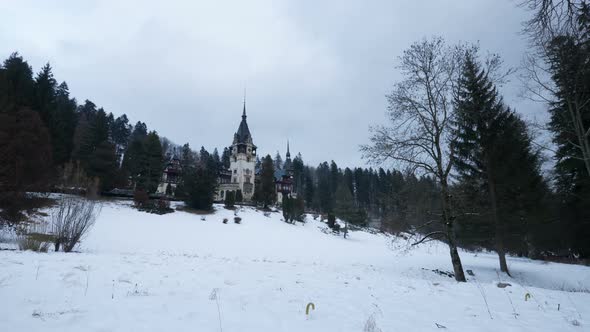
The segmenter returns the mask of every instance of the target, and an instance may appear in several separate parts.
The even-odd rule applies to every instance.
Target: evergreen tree
[[[353,198],[352,194],[345,183],[339,183],[335,196],[335,207],[334,212],[337,217],[341,219],[349,222],[355,212]]]
[[[280,170],[283,169],[283,165],[284,165],[282,158],[279,152],[277,151],[275,156],[274,163],[274,167],[276,170]]]
[[[128,145],[132,130],[132,127],[129,123],[128,117],[124,114],[114,119],[110,130],[112,137],[112,142],[116,145],[117,159],[119,162],[121,158]]]
[[[70,160],[74,146],[74,136],[78,120],[76,112],[77,105],[75,99],[71,99],[69,95],[69,91],[67,83],[63,82],[56,88],[55,107],[55,113],[52,118],[51,131],[54,161],[56,165],[62,165]]]
[[[227,191],[225,197],[224,204],[226,208],[230,209],[235,207],[235,200],[236,202],[235,196],[235,192],[233,191]]]
[[[225,170],[229,169],[231,161],[230,162],[231,154],[230,150],[226,147],[225,147],[222,153],[221,160],[222,165]]]
[[[282,200],[282,207],[283,217],[285,222],[290,223],[294,222],[293,213],[293,200],[290,196],[286,195],[285,195]]]
[[[333,211],[333,199],[331,181],[330,172],[330,168],[326,161],[318,166],[316,172],[318,180],[317,191],[318,202],[320,211],[325,213]]]
[[[299,152],[293,160],[293,174],[294,188],[294,192],[299,196],[303,195],[304,193],[305,178],[304,175],[304,163],[302,157]]]
[[[305,193],[304,191],[305,197],[305,204],[306,202],[308,208],[312,208],[313,201],[315,194],[315,185],[313,179],[313,170],[308,167],[305,167]]]
[[[456,157],[456,167],[459,179],[469,199],[478,198],[486,202],[480,211],[490,211],[489,215],[494,229],[495,248],[499,256],[501,271],[509,273],[505,255],[506,232],[509,227],[508,221],[511,214],[517,214],[506,203],[519,197],[512,194],[515,190],[520,190],[525,197],[538,185],[540,177],[538,170],[538,158],[532,150],[525,126],[515,114],[503,105],[487,72],[479,68],[474,51],[468,51],[466,57],[460,82],[460,90],[455,101],[457,110],[456,129],[458,139],[453,147]],[[519,172],[519,179],[510,175]]]
[[[110,190],[114,187],[116,178],[117,169],[117,160],[115,146],[111,143],[107,141],[102,141],[95,149],[90,157],[88,169],[88,175],[99,179],[99,189],[102,191],[106,191]]]
[[[185,202],[189,207],[200,210],[211,210],[213,205],[214,197],[217,187],[217,173],[206,165],[201,164],[195,167],[192,167],[185,171],[184,187],[186,192]]]
[[[219,153],[217,149],[218,148],[214,148],[213,154],[211,156],[213,159],[213,161],[216,165],[218,170],[219,169],[222,167],[222,164]]]
[[[274,163],[270,155],[268,155],[262,159],[260,180],[259,189],[257,198],[263,205],[265,209],[276,201],[275,179],[274,176],[275,169],[274,168]]]
[[[12,53],[9,58],[5,60],[1,69],[2,78],[0,81],[0,110],[12,109],[14,111],[24,108],[30,108],[34,106],[34,88],[33,71],[27,62],[17,53]]]
[[[0,157],[0,206],[3,210],[4,217],[11,221],[16,222],[19,218],[26,191],[44,190],[48,183],[49,169],[46,165],[51,164],[51,151],[49,134],[37,112],[25,109],[15,111],[6,111],[0,112]]]
[[[158,186],[163,170],[163,155],[162,148],[159,137],[154,130],[147,135],[145,142],[146,163],[141,172],[141,176],[140,183],[143,183],[143,187],[150,193],[155,192]]]
[[[236,192],[235,197],[235,201],[239,203],[242,203],[243,201],[243,194],[241,190],[239,188]]]
[[[569,35],[555,36],[546,49],[547,55],[546,59],[549,65],[549,72],[555,87],[552,91],[554,99],[550,106],[549,112],[551,117],[549,127],[553,135],[553,142],[557,145],[555,170],[557,198],[560,203],[557,213],[561,220],[561,228],[569,230],[562,234],[567,236],[567,246],[578,255],[585,258],[590,257],[590,245],[588,239],[590,235],[590,177],[590,45],[590,9],[587,3],[583,3],[577,15],[578,28],[579,36]]]
[[[57,81],[54,79],[51,67],[48,62],[37,75],[35,79],[35,98],[34,109],[39,112],[45,125],[49,129],[52,139],[54,136],[53,131],[51,127],[54,121],[53,117],[55,117]]]

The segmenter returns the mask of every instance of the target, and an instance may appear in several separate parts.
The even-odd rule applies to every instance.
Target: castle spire
[[[244,92],[243,107],[243,111],[242,118],[245,119],[246,117],[246,90],[244,87]]]
[[[289,140],[287,140],[287,150],[286,157],[289,158],[290,158],[289,144]]]

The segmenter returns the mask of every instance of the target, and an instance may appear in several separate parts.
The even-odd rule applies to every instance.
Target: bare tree
[[[55,251],[59,251],[60,247],[63,246],[63,251],[68,252],[72,251],[77,244],[92,227],[99,213],[100,208],[95,201],[72,196],[62,196],[58,201],[57,207],[51,215],[52,231],[54,238]]]
[[[429,232],[414,244],[421,243],[432,238],[444,238],[448,244],[456,281],[466,281],[457,247],[454,225],[456,217],[453,211],[449,186],[449,177],[453,164],[453,155],[450,147],[455,138],[451,127],[453,116],[453,96],[461,64],[461,47],[448,47],[440,37],[415,43],[403,53],[399,60],[403,79],[395,85],[392,93],[387,97],[389,105],[388,110],[390,125],[371,127],[371,144],[360,147],[365,157],[374,162],[393,161],[409,167],[413,170],[434,176],[440,185],[441,204],[442,212],[440,218],[436,221],[442,223],[443,231]]]
[[[520,6],[532,12],[532,17],[524,25],[524,32],[529,35],[534,45],[541,46],[547,43],[556,36],[561,35],[571,35],[577,33],[577,28],[576,19],[577,13],[582,7],[584,0],[521,0],[519,3]]]

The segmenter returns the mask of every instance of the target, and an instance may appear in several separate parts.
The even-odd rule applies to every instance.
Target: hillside
[[[497,274],[497,257],[492,253],[461,253],[465,269],[473,271],[464,285],[431,270],[451,271],[447,247],[440,243],[429,243],[407,251],[403,240],[389,236],[358,231],[346,239],[326,232],[326,225],[308,216],[306,225],[282,223],[280,213],[264,214],[251,208],[240,208],[241,225],[233,223],[234,212],[217,206],[214,214],[204,216],[181,211],[161,216],[135,211],[128,200],[104,203],[100,217],[77,253],[39,253],[15,251],[0,251],[0,325],[4,331],[266,331],[437,331],[443,328],[450,331],[585,331],[590,323],[590,268],[510,257],[509,263],[514,279]],[[304,307],[311,301],[316,309],[307,318]],[[496,287],[499,281],[512,284],[505,288]]]

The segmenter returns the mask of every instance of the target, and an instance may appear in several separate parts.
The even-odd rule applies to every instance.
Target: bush
[[[240,224],[242,219],[243,218],[238,217],[234,217],[234,221],[236,224]]]
[[[228,223],[228,219],[226,218],[224,218],[223,221],[224,224],[227,224]]]
[[[328,222],[327,220],[328,227],[332,228],[333,229],[335,227],[336,223],[335,215],[331,213],[329,214],[328,215]]]
[[[134,203],[137,208],[142,208],[146,206],[149,202],[149,197],[146,191],[145,190],[137,189],[139,190],[135,190],[133,199]]]
[[[17,242],[19,250],[30,250],[38,252],[47,252],[50,244],[54,238],[51,236],[46,234],[34,233],[29,234],[22,234],[17,237]]]
[[[71,252],[80,240],[84,237],[94,224],[99,212],[99,207],[97,207],[95,201],[79,198],[62,196],[58,201],[57,207],[51,215],[52,229],[52,234],[54,237],[54,244],[56,253],[63,245],[63,251],[67,252]]]

